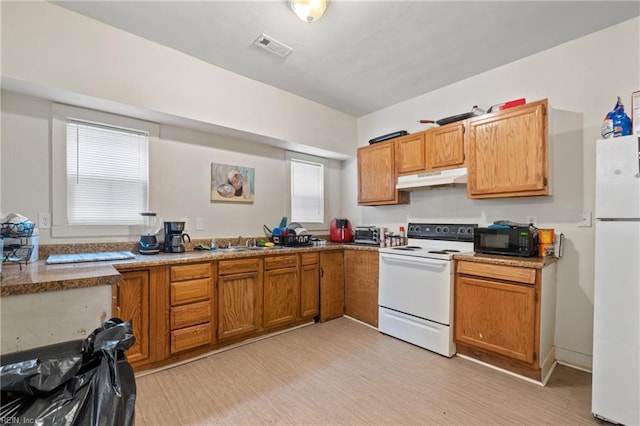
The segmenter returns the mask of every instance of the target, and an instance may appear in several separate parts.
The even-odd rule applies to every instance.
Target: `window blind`
[[[134,225],[140,222],[140,212],[146,211],[148,206],[148,146],[149,136],[147,132],[115,127],[72,119],[67,119],[67,217],[69,225]]]
[[[323,164],[306,161],[291,159],[291,220],[296,222],[317,223],[322,223],[324,220],[324,166]]]

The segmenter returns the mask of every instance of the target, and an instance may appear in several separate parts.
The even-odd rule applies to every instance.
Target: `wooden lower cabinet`
[[[170,354],[175,354],[196,348],[213,344],[216,340],[216,328],[214,280],[214,265],[209,262],[198,263],[172,266],[168,267],[170,280],[169,287],[170,313],[169,317],[170,331]]]
[[[459,343],[463,343],[483,349],[530,364],[534,361],[535,320],[536,294],[535,287],[468,277],[458,277],[456,285],[457,304],[456,329],[456,339]]]
[[[553,341],[555,325],[555,264],[542,268],[533,268],[461,261],[456,261],[454,334],[459,354],[467,355],[485,362],[540,381],[546,381],[555,360]]]
[[[168,301],[165,283],[166,277],[166,268],[162,267],[126,271],[122,271],[123,282],[112,286],[112,315],[125,321],[131,321],[133,334],[137,342],[125,353],[130,364],[136,369],[167,358],[167,331],[166,320],[168,316]]]
[[[298,256],[294,254],[292,255],[268,257],[264,259],[264,288],[263,325],[265,329],[281,326],[295,322],[299,317],[299,291]]]
[[[149,332],[149,315],[150,311],[149,282],[149,270],[141,270],[139,271],[123,272],[123,281],[118,284],[114,284],[112,291],[113,296],[112,309],[113,316],[121,319],[125,321],[131,321],[132,329],[136,342],[126,353],[127,358],[130,363],[141,363],[148,360],[150,355]]]
[[[379,256],[377,251],[345,250],[344,255],[345,308],[345,314],[351,317],[359,320],[376,327],[378,326],[378,282]]]
[[[319,255],[316,251],[312,253],[301,253],[300,258],[300,317],[304,319],[317,317],[319,313],[320,285],[320,276]]]
[[[334,251],[320,252],[320,321],[322,322],[339,317],[344,315],[345,304],[344,281],[344,262],[342,249]]]
[[[219,261],[218,266],[218,330],[218,340],[222,341],[234,338],[240,338],[258,332],[262,329],[262,322],[263,278],[262,259],[256,258],[228,260]]]

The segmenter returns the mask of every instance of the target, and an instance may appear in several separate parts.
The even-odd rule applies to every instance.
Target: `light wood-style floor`
[[[176,367],[137,378],[136,426],[231,424],[249,425],[264,424],[338,424],[479,425],[602,424],[590,415],[591,375],[565,366],[557,367],[545,388],[459,357],[446,358],[380,333],[348,318],[335,320],[298,329],[245,345]]]

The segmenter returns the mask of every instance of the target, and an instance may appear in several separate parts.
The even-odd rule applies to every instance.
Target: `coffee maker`
[[[189,243],[191,241],[189,235],[183,232],[185,227],[185,222],[164,222],[164,252],[175,253],[185,252],[185,248],[184,244],[185,238]]]
[[[156,237],[156,233],[160,230],[157,227],[157,217],[156,213],[150,212],[143,212],[145,213],[140,213],[143,219],[141,234],[138,249],[139,253],[147,255],[152,254],[158,254],[160,250],[160,246]]]

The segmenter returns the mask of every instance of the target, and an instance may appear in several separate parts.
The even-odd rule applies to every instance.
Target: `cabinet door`
[[[406,136],[395,140],[396,146],[396,157],[398,164],[398,174],[413,174],[425,171],[427,166],[427,157],[424,133],[419,133],[412,135]]]
[[[465,126],[465,122],[453,123],[427,131],[426,136],[427,156],[428,170],[439,170],[459,167],[463,167],[465,162],[464,141]]]
[[[299,296],[299,284],[297,268],[285,268],[265,271],[264,276],[264,328],[270,328],[294,322],[298,318]]]
[[[387,141],[359,148],[357,153],[358,171],[358,203],[362,205],[378,205],[408,203],[408,193],[397,191],[395,187],[397,178],[397,172],[395,158],[394,141]]]
[[[253,333],[261,329],[262,275],[259,271],[220,276],[218,282],[218,339],[222,340]]]
[[[320,254],[320,321],[322,322],[342,316],[344,313],[344,284],[343,261],[343,251],[332,251],[330,252],[324,252]]]
[[[130,363],[139,363],[148,359],[150,355],[149,330],[150,303],[149,282],[149,270],[140,271],[122,272],[124,280],[113,287],[114,297],[114,303],[112,309],[114,316],[126,321],[131,321],[133,334],[136,340],[135,344],[125,352],[127,358]]]
[[[345,304],[345,314],[376,327],[378,326],[378,279],[379,257],[377,252],[373,252],[353,250],[344,250],[344,257]]]
[[[320,268],[318,263],[301,265],[300,284],[300,289],[301,293],[300,302],[301,318],[309,318],[317,316],[319,313],[319,286]]]
[[[468,126],[469,148],[467,189],[469,198],[487,198],[544,195],[549,194],[548,181],[548,152],[547,101],[543,100],[493,114],[471,119]]]
[[[455,342],[472,346],[511,358],[531,364],[534,363],[536,314],[535,287],[524,285],[511,284],[495,281],[458,276],[456,280],[455,293]]]

